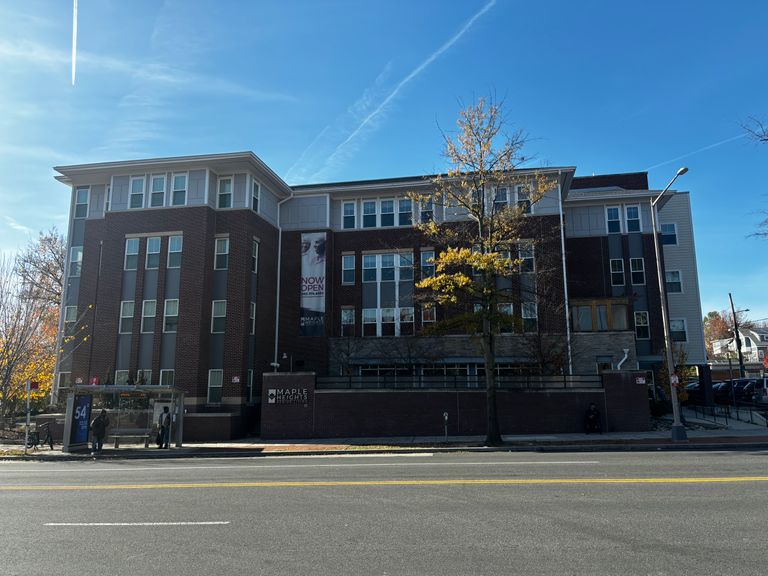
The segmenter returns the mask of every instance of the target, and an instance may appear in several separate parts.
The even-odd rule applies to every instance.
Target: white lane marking
[[[122,527],[127,526],[190,526],[213,525],[229,525],[230,521],[202,521],[200,522],[188,521],[186,522],[101,522],[79,523],[44,523],[44,526],[49,526],[60,527],[64,526],[69,527],[93,527],[116,526]]]
[[[468,462],[436,462],[380,463],[310,464],[263,464],[241,465],[175,466],[144,467],[94,468],[73,470],[49,469],[0,469],[0,476],[5,472],[32,472],[37,473],[50,471],[65,474],[69,472],[79,475],[85,473],[119,472],[124,473],[135,471],[170,471],[203,470],[266,469],[315,468],[381,467],[407,467],[440,466],[444,467],[461,466],[506,466],[529,465],[597,465],[601,462],[593,459],[583,461],[528,461]]]

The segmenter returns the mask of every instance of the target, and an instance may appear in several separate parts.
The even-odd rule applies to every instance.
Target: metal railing
[[[456,390],[465,389],[474,390],[485,389],[485,377],[476,375],[432,376],[417,375],[409,376],[396,376],[383,375],[379,376],[342,376],[318,377],[316,381],[316,390],[381,389],[408,390],[430,389],[428,390],[441,389]],[[567,376],[499,376],[496,380],[497,388],[501,390],[520,389],[603,389],[602,378],[598,375],[571,375]]]
[[[693,411],[697,419],[707,420],[717,424],[719,418],[727,427],[730,414],[730,406],[726,405],[716,405],[709,406],[690,404],[685,407],[692,411]]]

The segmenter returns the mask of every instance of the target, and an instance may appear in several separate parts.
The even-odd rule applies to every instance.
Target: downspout
[[[274,356],[272,366],[274,372],[276,372],[279,365],[278,356],[279,337],[280,311],[281,281],[282,244],[281,209],[282,204],[295,196],[292,189],[290,195],[277,203],[277,227],[279,236],[278,239],[277,265],[276,301],[275,308],[275,331]]]
[[[561,171],[558,171],[558,186],[559,208],[561,246],[562,267],[564,288],[565,317],[566,325],[566,330],[568,357],[568,374],[572,376],[573,372],[572,349],[570,322],[570,311],[567,278],[566,255],[564,229],[564,220],[563,203],[561,181]]]
[[[616,369],[616,370],[620,370],[623,364],[628,358],[629,353],[629,349],[623,349],[624,355],[624,356],[621,361],[617,364]]]

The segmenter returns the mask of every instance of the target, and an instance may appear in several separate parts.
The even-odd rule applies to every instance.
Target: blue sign
[[[70,444],[87,444],[89,436],[89,428],[92,400],[92,395],[77,395],[75,401],[73,415],[71,438]]]

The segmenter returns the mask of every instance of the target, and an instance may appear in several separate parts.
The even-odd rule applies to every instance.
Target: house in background
[[[82,382],[162,384],[185,392],[185,436],[211,439],[259,432],[265,372],[312,372],[321,377],[398,378],[417,383],[428,377],[477,387],[485,368],[479,344],[465,333],[432,334],[431,326],[466,310],[437,307],[414,287],[420,278],[435,272],[431,258],[442,248],[428,243],[412,225],[417,221],[460,222],[467,217],[455,208],[415,202],[407,194],[430,188],[430,176],[289,186],[251,152],[61,166],[58,179],[71,188],[66,287],[59,331],[69,337],[58,360],[56,391],[65,391]],[[498,309],[511,317],[510,328],[497,337],[498,376],[549,374],[598,374],[604,370],[655,369],[662,363],[664,341],[660,309],[661,297],[668,298],[673,341],[685,348],[689,365],[705,362],[689,196],[675,191],[660,212],[667,294],[659,295],[649,202],[659,191],[648,190],[646,173],[576,177],[573,166],[529,171],[558,182],[552,191],[532,205],[523,186],[499,186],[492,191],[494,204],[525,207],[525,240],[513,248],[524,264],[506,286],[509,297]]]
[[[766,352],[768,348],[768,328],[759,327],[751,328],[739,327],[739,333],[742,343],[741,351],[747,375],[756,376],[763,375],[768,367],[766,363]],[[732,372],[738,378],[739,365],[737,344],[735,338],[729,338],[712,341],[713,357],[710,363],[714,376],[721,378],[731,378]]]

